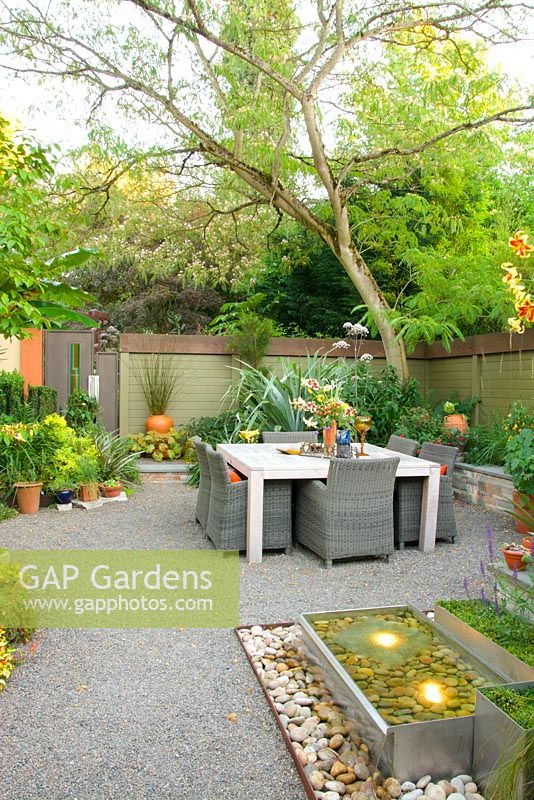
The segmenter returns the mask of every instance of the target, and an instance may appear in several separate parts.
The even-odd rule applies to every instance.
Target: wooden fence
[[[482,400],[475,413],[475,421],[487,412],[503,413],[514,399],[534,408],[534,330],[529,330],[522,335],[492,334],[477,336],[454,342],[451,351],[447,352],[440,344],[418,345],[409,358],[410,374],[419,381],[422,391],[434,391],[437,402],[457,390],[461,397],[475,396]],[[217,414],[221,409],[222,398],[236,376],[239,361],[228,350],[227,337],[123,334],[120,341],[120,431],[124,434],[142,431],[148,413],[136,373],[147,353],[158,352],[171,354],[181,375],[181,388],[168,412],[178,426],[193,418]],[[289,358],[297,363],[315,352],[325,353],[331,350],[334,340],[276,338],[271,340],[265,364],[276,371],[280,357]],[[366,341],[360,351],[373,355],[372,370],[379,371],[386,363],[381,342]],[[331,351],[329,357],[353,357],[352,349]]]

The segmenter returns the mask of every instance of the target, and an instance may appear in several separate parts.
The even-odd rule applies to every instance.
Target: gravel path
[[[12,800],[261,800],[305,800],[297,774],[233,630],[46,630],[37,634],[38,649],[14,674],[0,700],[0,785]],[[291,556],[268,554],[262,565],[249,566],[241,559],[241,622],[246,623],[291,620],[301,611],[411,602],[421,608],[431,607],[437,597],[462,596],[462,576],[476,576],[485,550],[484,526],[491,522],[498,541],[510,538],[511,518],[458,504],[456,512],[462,539],[458,545],[438,544],[435,554],[425,555],[412,548],[396,554],[390,564],[369,560],[339,564],[327,571],[308,551],[298,550]],[[0,545],[19,548],[200,549],[208,546],[194,521],[195,490],[173,482],[147,484],[125,504],[112,504],[92,512],[75,511],[63,517],[54,510],[42,510],[37,517],[20,518],[0,524]],[[230,711],[238,715],[235,723],[227,720]]]

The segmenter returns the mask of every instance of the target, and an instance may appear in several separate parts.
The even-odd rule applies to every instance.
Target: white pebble
[[[416,784],[416,788],[423,789],[431,782],[431,775],[426,774],[428,775],[423,776],[418,780]]]
[[[253,636],[261,636],[263,633],[263,629],[261,626],[258,625],[254,626],[250,629],[250,634]]]
[[[473,780],[471,776],[467,774],[460,774],[456,776],[456,777],[464,783],[469,783],[473,782]]]
[[[472,782],[466,782],[464,786],[465,790],[466,796],[471,793],[471,794],[475,794],[478,792],[478,788],[476,783]]]
[[[401,791],[404,793],[415,790],[416,786],[414,782],[409,781],[405,781],[401,786]]]
[[[455,792],[464,797],[465,797],[465,787],[463,782],[460,776],[452,778],[450,782],[452,787],[454,788]]]
[[[407,793],[402,795],[402,800],[419,800],[417,799],[423,797],[424,793],[422,789],[417,789],[416,787],[416,789]]]
[[[332,780],[330,781],[326,781],[325,788],[329,791],[339,794],[343,794],[345,791],[345,784],[340,781]]]

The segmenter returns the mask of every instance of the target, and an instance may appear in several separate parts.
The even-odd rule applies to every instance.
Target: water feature
[[[472,766],[474,716],[476,688],[502,683],[502,676],[426,616],[411,606],[393,607],[322,612],[300,615],[299,622],[303,648],[308,657],[315,662],[334,699],[355,722],[370,745],[375,759],[386,770],[406,781],[429,772],[437,779],[452,774],[453,769],[461,769],[468,773]]]

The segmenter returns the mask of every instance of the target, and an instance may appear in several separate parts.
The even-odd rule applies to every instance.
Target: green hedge
[[[6,416],[12,418],[17,421],[23,419],[24,415],[24,377],[15,371],[12,372],[0,371],[0,416]]]
[[[47,416],[57,412],[58,404],[58,393],[56,389],[48,386],[29,386],[28,390],[27,403],[31,411],[32,415],[37,421],[41,421]]]

